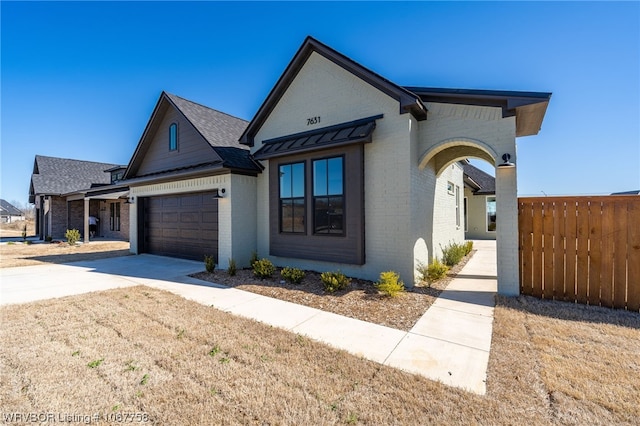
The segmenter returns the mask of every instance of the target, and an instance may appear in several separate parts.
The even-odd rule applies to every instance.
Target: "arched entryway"
[[[446,139],[432,144],[420,157],[419,166],[421,170],[427,168],[433,170],[438,177],[453,164],[468,159],[478,159],[483,160],[495,167],[495,189],[496,209],[495,214],[498,219],[496,225],[496,235],[498,282],[498,293],[506,295],[515,295],[519,294],[517,247],[518,224],[517,215],[517,187],[515,137],[511,139],[510,143],[505,139],[488,142],[482,140],[464,137]],[[509,154],[509,163],[507,166],[502,158],[504,154]]]

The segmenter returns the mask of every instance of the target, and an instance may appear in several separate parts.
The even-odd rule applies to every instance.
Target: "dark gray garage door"
[[[218,200],[213,198],[214,193],[199,193],[152,197],[145,200],[145,251],[152,254],[198,260],[203,260],[205,255],[213,255],[217,261],[218,251]]]

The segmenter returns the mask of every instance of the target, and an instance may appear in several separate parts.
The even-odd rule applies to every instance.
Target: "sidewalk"
[[[73,264],[0,269],[1,287],[0,304],[21,303],[48,298],[140,284],[169,291],[191,300],[234,314],[260,321],[305,336],[370,360],[401,369],[479,394],[486,393],[485,379],[491,341],[496,275],[495,242],[478,241],[473,244],[478,251],[430,308],[409,332],[403,331],[236,289],[216,285],[192,278],[186,274],[202,271],[202,263],[147,255],[130,256]]]

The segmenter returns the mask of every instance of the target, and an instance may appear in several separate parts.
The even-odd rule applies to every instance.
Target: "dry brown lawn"
[[[114,241],[102,242],[98,240],[87,244],[79,243],[73,246],[68,245],[66,242],[48,243],[41,242],[32,244],[27,244],[20,242],[0,244],[0,268],[17,267],[34,265],[38,265],[46,263],[66,263],[78,261],[96,260],[103,258],[129,255],[129,242],[121,241]]]
[[[145,287],[133,287],[0,308],[0,407],[3,423],[8,413],[74,413],[78,415],[144,413],[152,424],[374,424],[637,424],[640,414],[638,399],[640,392],[640,318],[638,314],[523,298],[516,299],[498,298],[486,396],[478,396],[347,354],[303,337],[189,301],[169,293]]]
[[[22,233],[25,225],[26,225],[27,236],[31,236],[35,235],[35,222],[32,220],[26,220],[24,221],[18,221],[10,223],[4,223],[0,222],[0,237],[22,237]]]

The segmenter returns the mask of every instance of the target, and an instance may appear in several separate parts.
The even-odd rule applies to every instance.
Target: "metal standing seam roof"
[[[261,160],[291,154],[356,143],[367,143],[372,141],[372,133],[376,126],[375,120],[383,117],[383,115],[378,115],[353,121],[304,132],[298,133],[264,141],[263,145],[259,150],[254,153],[254,159]]]

